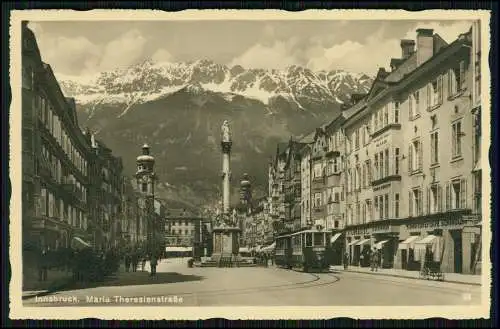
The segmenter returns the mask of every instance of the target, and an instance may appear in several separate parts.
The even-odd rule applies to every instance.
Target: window
[[[357,165],[356,168],[356,177],[355,175],[356,180],[355,184],[356,184],[355,186],[358,191],[361,187],[361,184],[360,180],[361,176],[361,170],[359,165]]]
[[[320,207],[321,205],[321,193],[317,192],[319,193],[315,193],[314,206],[316,207]]]
[[[421,216],[423,211],[422,202],[422,192],[420,188],[416,188],[409,192],[409,216]]]
[[[375,175],[374,179],[377,180],[379,177],[379,171],[378,158],[378,154],[375,154],[374,163],[374,169]]]
[[[322,177],[322,168],[321,163],[315,163],[314,166],[314,178],[318,178]]]
[[[385,209],[384,214],[385,214],[385,218],[389,218],[390,217],[389,214],[389,196],[390,195],[386,194],[384,196],[385,205]]]
[[[384,158],[384,153],[383,151],[379,153],[379,157],[380,161],[379,166],[379,171],[378,178],[380,179],[384,177],[384,169],[385,165]]]
[[[363,181],[362,185],[364,189],[365,188],[368,187],[367,172],[367,166],[366,161],[364,165],[363,164],[362,173],[362,183]]]
[[[385,177],[389,176],[389,149],[386,149],[385,152]]]
[[[460,209],[466,209],[466,198],[467,182],[465,178],[462,179],[458,179],[453,181],[447,185],[446,190],[446,198],[447,196],[446,208],[447,210]]]
[[[365,207],[366,215],[365,215],[367,223],[372,221],[372,205],[371,200],[366,200],[365,203]]]
[[[476,57],[475,69],[476,71],[474,85],[475,83],[475,96],[476,100],[474,101],[480,101],[481,97],[481,53],[479,50],[476,54],[477,59]]]
[[[399,197],[400,197],[399,193],[395,193],[394,198],[394,218],[399,218],[399,212],[400,202]]]
[[[384,127],[388,125],[389,121],[389,108],[387,104],[386,104],[383,109],[383,125]]]
[[[427,107],[430,108],[436,107],[442,103],[442,78],[440,75],[439,77],[430,83],[427,88]]]
[[[461,92],[464,87],[465,71],[465,63],[464,61],[460,61],[456,66],[449,70],[448,75],[448,96],[451,97],[456,95]]]
[[[147,192],[148,187],[147,184],[148,183],[142,183],[142,192]]]
[[[355,148],[355,149],[359,149],[360,139],[359,128],[354,131]]]
[[[414,140],[409,147],[409,159],[408,163],[409,167],[409,173],[411,174],[416,171],[422,170],[422,149],[421,144],[419,140]]]
[[[378,112],[375,112],[373,115],[373,130],[376,131],[379,129],[378,124]]]
[[[459,157],[462,155],[461,140],[462,142],[463,133],[461,127],[461,121],[458,121],[452,124],[452,156],[455,157]]]
[[[481,214],[482,210],[482,206],[481,202],[482,198],[482,176],[481,171],[474,172],[474,212],[478,214]]]
[[[393,103],[394,119],[394,123],[398,124],[400,120],[399,103],[397,101]]]
[[[441,200],[442,196],[441,195],[442,193],[440,185],[434,184],[428,189],[428,197],[427,201],[428,213],[432,214],[437,213],[442,211],[441,206],[442,202]]]
[[[439,163],[439,144],[438,131],[431,133],[431,164],[435,164]]]
[[[338,159],[336,156],[333,160],[333,171],[334,173],[338,173],[339,171],[338,163]]]
[[[379,216],[380,221],[381,219],[385,218],[384,209],[384,197],[385,196],[382,195],[378,196]]]
[[[408,102],[409,106],[409,116],[410,120],[412,120],[416,118],[420,113],[420,112],[419,91],[417,91],[415,92],[409,96]]]

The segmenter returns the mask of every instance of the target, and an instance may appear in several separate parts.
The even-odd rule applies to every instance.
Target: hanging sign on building
[[[455,218],[450,218],[442,219],[431,221],[416,223],[410,223],[406,225],[408,230],[434,229],[440,228],[444,229],[459,228],[463,227],[464,221],[462,217],[457,217]]]

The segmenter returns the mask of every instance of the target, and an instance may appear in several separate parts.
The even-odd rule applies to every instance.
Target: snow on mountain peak
[[[339,70],[314,72],[307,68],[295,65],[290,66],[284,70],[246,69],[238,64],[230,68],[207,59],[202,59],[191,62],[178,63],[158,62],[147,59],[137,64],[126,68],[79,77],[59,75],[57,77],[65,94],[76,99],[77,103],[83,104],[96,103],[121,102],[129,107],[132,99],[136,103],[147,102],[184,88],[190,92],[198,94],[206,90],[224,94],[239,95],[259,100],[266,105],[273,96],[281,95],[294,101],[301,108],[300,99],[306,98],[321,101],[325,100],[342,104],[346,99],[346,94],[363,93],[368,91],[373,79],[363,74],[351,73]]]

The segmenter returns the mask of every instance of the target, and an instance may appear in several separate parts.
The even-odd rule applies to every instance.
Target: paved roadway
[[[327,305],[344,306],[403,306],[444,305],[471,305],[480,303],[480,287],[469,285],[391,277],[349,272],[323,273],[303,273],[271,267],[237,268],[226,269],[218,268],[187,268],[185,259],[169,259],[160,263],[158,269],[158,277],[155,281],[144,272],[124,273],[116,280],[91,288],[70,290],[49,295],[37,299],[33,298],[24,301],[24,306],[127,306],[136,306],[140,304],[154,305],[201,306],[323,306]],[[158,297],[156,301],[125,299],[127,297],[145,297]],[[71,303],[63,300],[53,301],[65,297],[74,299]],[[54,298],[50,303],[46,298]],[[95,297],[92,302],[89,297]]]

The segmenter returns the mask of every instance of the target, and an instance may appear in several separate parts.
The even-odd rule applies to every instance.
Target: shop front
[[[344,239],[345,237],[342,232],[333,230],[330,240],[328,251],[329,255],[328,256],[330,265],[343,265],[343,256],[345,252],[345,243]]]
[[[370,254],[375,248],[380,252],[380,266],[386,268],[393,268],[395,256],[396,252],[399,234],[399,227],[389,220],[384,221],[376,221],[354,227],[350,227],[346,229],[346,249],[350,254],[351,265],[370,266]]]
[[[431,215],[423,218],[406,219],[404,224],[401,227],[395,265],[397,268],[409,270],[420,270],[424,265],[425,259],[432,259],[440,264],[441,271],[449,273],[462,273],[467,274],[474,273],[475,259],[477,259],[477,238],[480,234],[480,227],[474,224],[470,224],[470,220],[471,216],[467,214],[467,211],[458,211]]]

